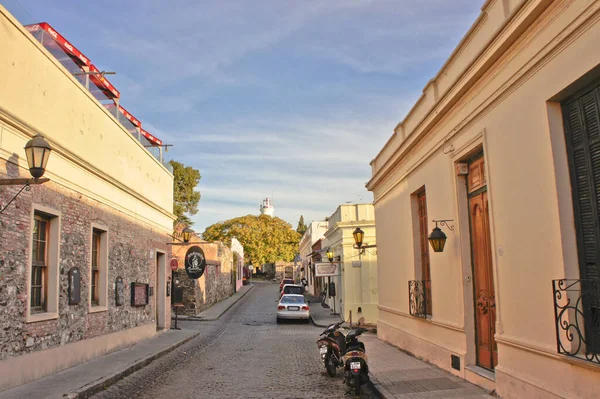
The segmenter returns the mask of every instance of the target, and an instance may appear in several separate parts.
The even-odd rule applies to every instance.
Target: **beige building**
[[[379,271],[379,337],[455,374],[495,391],[503,398],[597,398],[600,394],[600,230],[597,223],[600,212],[600,132],[600,1],[488,0],[482,7],[482,13],[436,76],[425,86],[423,94],[372,162],[372,177],[366,186],[374,193],[378,235]],[[447,237],[443,252],[434,253],[428,241],[437,220],[452,219],[439,227]]]
[[[118,100],[118,91],[95,75],[95,83],[90,83],[81,72],[95,69],[87,57],[74,55],[77,50],[47,24],[41,24],[25,29],[0,5],[0,178],[6,183],[6,179],[31,178],[23,147],[34,135],[41,134],[52,148],[44,177],[51,180],[43,184],[34,184],[11,201],[23,185],[0,185],[0,321],[3,327],[0,332],[0,391],[75,365],[119,348],[156,335],[170,327],[170,304],[167,268],[173,221],[173,176],[168,166],[159,160],[160,147],[146,148],[140,129],[133,135],[99,98]],[[40,39],[42,30],[49,34]]]
[[[373,247],[359,251],[354,248],[355,243],[353,235],[354,230],[358,227],[364,231],[363,245],[376,245],[375,222],[374,208],[372,204],[345,204],[338,207],[328,220],[328,228],[324,235],[321,254],[323,261],[327,262],[326,252],[332,252],[334,262],[339,262],[340,274],[330,280],[335,283],[336,298],[327,297],[329,306],[341,315],[344,320],[349,321],[351,315],[354,322],[363,316],[368,324],[376,324],[378,317],[377,249]],[[316,277],[320,279],[328,279],[325,277]],[[322,284],[323,288],[328,285]]]

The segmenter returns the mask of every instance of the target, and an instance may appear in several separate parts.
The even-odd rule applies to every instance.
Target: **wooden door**
[[[471,232],[475,310],[477,364],[488,369],[494,369],[497,364],[497,346],[494,338],[496,315],[494,282],[493,277],[489,220],[488,195],[485,180],[483,157],[470,164],[470,174],[473,173],[472,179],[469,175],[469,201]]]
[[[421,280],[424,281],[425,305],[425,313],[428,315],[432,315],[431,284],[430,262],[429,258],[428,225],[426,199],[426,193],[424,188],[417,195],[420,232],[421,266]]]

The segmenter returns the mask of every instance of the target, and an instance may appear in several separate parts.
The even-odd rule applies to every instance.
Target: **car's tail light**
[[[302,310],[310,310],[309,306],[302,306]]]
[[[276,309],[281,310],[285,310],[285,306],[278,306],[278,308]]]

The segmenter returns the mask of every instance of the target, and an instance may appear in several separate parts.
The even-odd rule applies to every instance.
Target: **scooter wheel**
[[[332,354],[327,354],[324,360],[325,366],[327,373],[330,377],[335,377],[336,373],[337,366],[335,365],[334,360],[331,355]]]
[[[354,385],[355,394],[357,397],[361,395],[361,383],[362,383],[360,374],[359,376],[355,376]]]

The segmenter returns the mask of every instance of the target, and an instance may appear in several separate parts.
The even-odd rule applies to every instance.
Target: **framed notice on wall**
[[[149,295],[149,284],[139,283],[131,283],[131,306],[138,307],[142,306],[146,306],[149,302],[148,303]]]
[[[325,277],[340,276],[340,264],[336,262],[330,263],[315,263],[315,277]]]

